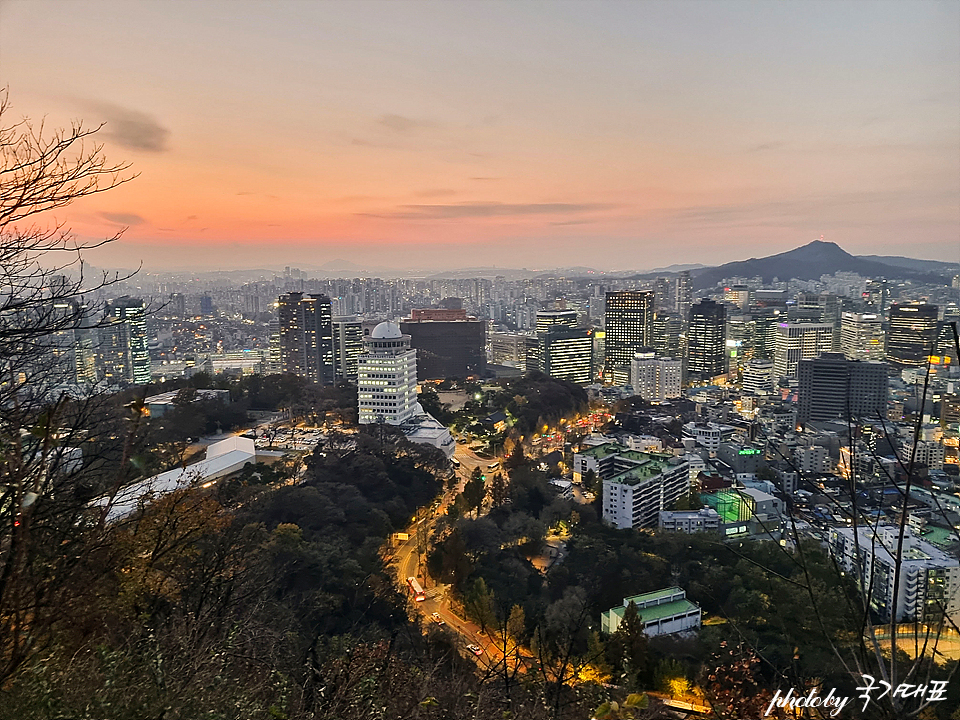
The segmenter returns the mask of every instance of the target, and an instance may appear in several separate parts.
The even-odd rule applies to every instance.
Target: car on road
[[[487,469],[490,470],[496,470],[500,465],[499,461],[495,461],[487,465]]]
[[[475,644],[467,644],[467,649],[475,655],[480,657],[483,653],[483,650],[479,646]]]
[[[441,616],[436,612],[431,613],[431,617],[435,623],[439,626],[445,625],[445,622]]]
[[[453,456],[450,460],[451,465],[456,468],[457,468],[461,467],[461,463],[460,460]]]

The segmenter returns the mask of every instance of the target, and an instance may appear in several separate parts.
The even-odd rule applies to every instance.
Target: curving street
[[[417,577],[425,591],[426,601],[411,603],[427,625],[435,622],[431,615],[436,612],[449,628],[459,636],[463,652],[486,668],[501,659],[501,654],[492,640],[480,631],[479,626],[454,612],[449,594],[449,587],[445,585],[434,585],[428,578],[420,562],[425,563],[426,559],[418,556],[418,538],[429,538],[437,518],[444,514],[475,468],[479,467],[483,470],[495,460],[479,458],[468,447],[458,445],[454,456],[462,464],[457,470],[458,482],[453,489],[444,493],[439,504],[435,509],[421,508],[417,519],[408,529],[409,539],[398,546],[394,556],[397,575],[397,584],[408,596],[407,577]],[[484,652],[478,657],[466,650],[466,646],[472,644],[479,646]]]

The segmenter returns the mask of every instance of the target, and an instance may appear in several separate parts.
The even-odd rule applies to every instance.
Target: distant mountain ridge
[[[912,261],[921,264],[912,268],[904,264],[897,265],[866,257],[858,257],[848,253],[835,243],[817,240],[800,247],[771,256],[727,263],[720,266],[691,271],[695,288],[701,289],[712,287],[724,279],[732,277],[761,277],[766,284],[777,278],[782,281],[791,279],[808,280],[817,280],[822,276],[842,272],[853,272],[866,277],[882,277],[930,282],[942,282],[945,275],[952,266],[948,263],[937,263],[944,268],[928,269],[922,265],[928,261]],[[903,262],[909,259],[900,258]]]
[[[909,258],[900,256],[889,256],[863,255],[857,257],[861,259],[879,262],[896,267],[923,272],[956,273],[960,263],[931,260]]]

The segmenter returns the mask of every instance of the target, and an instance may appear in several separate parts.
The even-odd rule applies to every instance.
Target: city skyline
[[[0,60],[14,115],[59,128],[74,119],[106,124],[98,136],[111,162],[130,162],[138,178],[106,195],[86,198],[55,214],[84,238],[100,238],[127,226],[123,240],[87,256],[99,266],[175,270],[322,265],[339,260],[370,268],[443,270],[474,266],[547,268],[569,266],[646,270],[682,262],[710,265],[787,250],[823,235],[851,252],[956,261],[960,216],[960,99],[955,79],[960,69],[960,8],[952,3],[517,3],[65,3],[7,2],[0,7]],[[29,45],[39,35],[48,45],[40,54]]]

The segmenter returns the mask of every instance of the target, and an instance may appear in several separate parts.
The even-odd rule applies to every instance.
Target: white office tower
[[[772,360],[760,359],[751,359],[743,370],[742,388],[744,392],[751,393],[756,395],[771,394],[774,389],[773,374],[774,366]]]
[[[847,360],[880,361],[885,360],[885,334],[883,330],[881,318],[877,315],[872,313],[865,313],[843,312],[841,317],[840,346],[842,352]]]
[[[682,361],[667,357],[655,357],[653,353],[636,353],[631,363],[631,383],[635,393],[644,399],[658,402],[662,402],[670,398],[676,398],[681,396],[682,373]]]
[[[776,330],[774,358],[774,379],[776,383],[785,378],[797,378],[797,366],[800,360],[814,358],[825,352],[831,352],[833,343],[834,325],[830,323],[779,323]]]
[[[417,400],[417,378],[416,351],[410,348],[410,336],[402,334],[398,325],[390,322],[383,322],[376,326],[370,336],[364,341],[365,353],[359,356],[358,400],[359,420],[361,424],[383,423],[393,425],[399,425],[409,420],[420,412]]]

